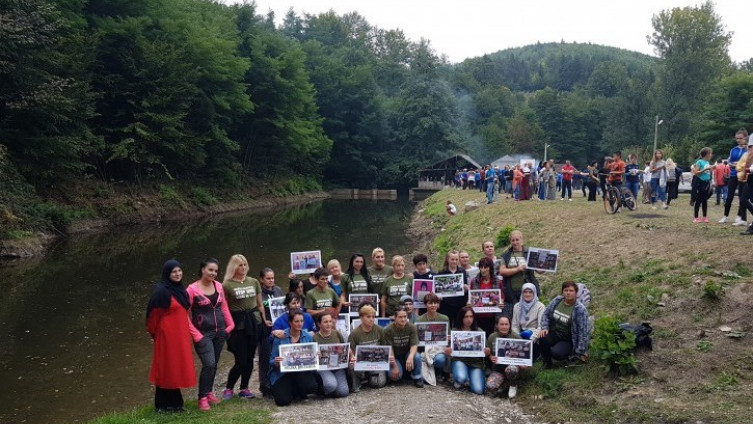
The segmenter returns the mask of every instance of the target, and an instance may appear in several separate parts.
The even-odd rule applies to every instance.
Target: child
[[[447,205],[446,208],[448,215],[453,216],[455,216],[457,213],[457,209],[455,205],[453,204],[451,200],[447,200],[446,205]]]
[[[694,223],[708,223],[707,210],[708,200],[711,195],[711,174],[715,166],[710,164],[709,160],[712,158],[712,149],[708,147],[704,147],[699,154],[700,158],[693,164],[692,173],[696,178],[696,182],[693,186],[693,190],[695,202],[694,209]],[[702,209],[703,217],[699,219],[699,209]]]

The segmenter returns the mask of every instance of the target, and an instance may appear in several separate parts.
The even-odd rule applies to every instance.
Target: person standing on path
[[[727,223],[729,214],[736,191],[739,199],[738,213],[733,225],[736,226],[742,226],[746,225],[747,217],[746,209],[744,203],[743,196],[744,184],[739,184],[737,173],[737,165],[741,158],[748,150],[746,144],[748,140],[748,133],[745,128],[741,128],[735,133],[735,138],[737,145],[731,149],[727,162],[730,169],[730,175],[727,187],[727,197],[725,203],[725,208],[723,217],[718,222],[722,224]]]
[[[196,377],[191,350],[191,337],[187,318],[190,305],[188,295],[182,284],[183,271],[180,263],[176,260],[169,260],[163,266],[161,278],[156,285],[147,307],[146,320],[147,329],[154,342],[152,363],[148,379],[155,385],[155,408],[157,412],[184,412],[184,404],[181,389],[196,385]]]
[[[566,195],[569,201],[572,201],[572,179],[575,172],[575,168],[571,164],[570,160],[566,160],[566,162],[563,166],[561,171],[562,173],[562,195],[561,200],[565,200]]]

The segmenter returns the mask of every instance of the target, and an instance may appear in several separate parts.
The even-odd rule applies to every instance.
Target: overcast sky
[[[422,37],[428,39],[438,54],[446,54],[452,63],[500,50],[542,42],[586,42],[617,47],[654,55],[653,48],[647,44],[646,37],[652,33],[651,18],[662,10],[701,4],[701,1],[674,0],[491,0],[465,0],[459,1],[427,0],[257,0],[257,13],[266,14],[270,9],[275,12],[278,24],[291,7],[300,15],[304,13],[317,14],[333,9],[339,15],[355,11],[366,18],[369,23],[384,29],[402,29],[408,38],[416,42]],[[739,62],[753,57],[753,2],[749,0],[716,0],[715,8],[727,30],[734,32],[729,51],[732,60]]]

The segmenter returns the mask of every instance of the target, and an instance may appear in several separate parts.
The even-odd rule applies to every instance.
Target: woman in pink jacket
[[[210,403],[216,404],[220,402],[212,391],[220,355],[228,334],[234,329],[234,323],[226,301],[222,285],[216,279],[218,272],[219,264],[216,259],[207,259],[200,264],[200,279],[191,284],[187,289],[190,305],[189,327],[197,355],[201,361],[202,367],[199,378],[198,391],[198,405],[200,410],[205,411],[210,410]]]

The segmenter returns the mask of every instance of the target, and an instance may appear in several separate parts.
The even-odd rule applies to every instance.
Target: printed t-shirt
[[[388,277],[384,284],[382,286],[381,296],[387,296],[387,316],[391,316],[394,314],[396,307],[400,305],[400,298],[405,295],[411,295],[412,285],[413,279],[412,275],[405,274],[402,278],[397,279],[392,276]]]
[[[349,334],[348,340],[354,353],[356,350],[356,346],[363,345],[387,345],[384,335],[384,329],[378,325],[374,324],[371,331],[365,333],[360,325]]]
[[[504,277],[509,280],[513,292],[518,292],[522,290],[522,287],[525,282],[525,277],[526,271],[522,271],[517,273],[510,277]],[[514,268],[522,264],[526,263],[526,255],[522,252],[512,252],[511,256],[509,261],[508,268]]]
[[[345,285],[345,289],[346,295],[353,294],[364,294],[369,293],[368,288],[367,282],[361,274],[354,274],[352,281],[348,274],[348,280]]]
[[[258,280],[247,276],[243,282],[235,280],[229,280],[223,283],[223,287],[228,306],[231,312],[234,312],[254,309],[258,307],[257,300],[257,294],[261,293],[261,286]]]
[[[381,294],[381,290],[382,286],[388,277],[393,274],[393,270],[391,266],[385,265],[382,269],[378,270],[373,267],[369,267],[368,269],[371,279],[371,284],[369,288],[369,293],[377,294]]]
[[[388,325],[384,331],[384,336],[386,343],[392,346],[393,348],[394,355],[402,355],[408,352],[411,346],[418,346],[418,338],[416,326],[409,323],[403,328],[398,328],[394,322]]]
[[[305,306],[306,310],[319,310],[330,307],[336,307],[339,303],[339,298],[335,292],[329,287],[325,287],[324,291],[320,291],[317,287],[306,293],[305,302]]]
[[[565,304],[564,300],[557,305],[553,314],[553,321],[554,323],[553,330],[561,339],[570,340],[572,336],[571,325],[571,320],[574,307],[574,304],[569,306]]]

